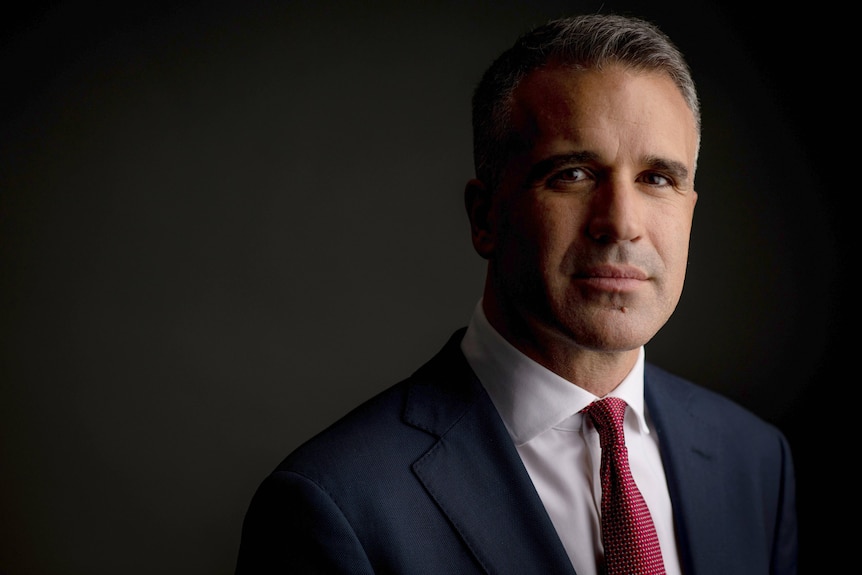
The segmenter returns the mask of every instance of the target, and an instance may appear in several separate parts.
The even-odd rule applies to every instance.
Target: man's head
[[[682,290],[695,201],[694,175],[699,143],[699,119],[696,94],[683,59],[667,39],[649,24],[610,16],[591,16],[579,19],[556,21],[526,36],[492,65],[476,92],[477,178],[467,184],[466,202],[476,251],[489,262],[484,300],[489,320],[511,342],[546,365],[564,363],[572,351],[629,352],[650,340],[674,311]]]
[[[689,67],[682,54],[667,36],[653,24],[639,19],[616,15],[591,14],[554,20],[521,36],[512,47],[499,56],[485,72],[473,95],[472,110],[474,163],[476,177],[492,188],[498,180],[512,147],[517,146],[510,122],[513,93],[523,79],[532,72],[551,63],[578,69],[600,69],[615,62],[636,70],[664,72],[673,80],[691,110],[696,123],[699,141],[701,126],[699,100]]]

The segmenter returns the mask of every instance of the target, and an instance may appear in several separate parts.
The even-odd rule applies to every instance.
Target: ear
[[[492,215],[492,209],[493,203],[492,192],[481,180],[471,179],[466,185],[464,198],[466,211],[470,222],[472,243],[477,253],[484,259],[489,259],[493,253],[495,232],[494,227],[494,219]]]

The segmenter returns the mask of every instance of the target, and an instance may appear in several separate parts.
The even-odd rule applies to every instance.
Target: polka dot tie
[[[632,477],[624,438],[623,421],[627,404],[622,399],[610,397],[592,403],[582,411],[591,418],[599,434],[601,449],[601,467],[600,472],[602,488],[601,509],[602,540],[605,554],[606,570],[607,575],[664,575],[665,571],[657,534],[648,508]]]

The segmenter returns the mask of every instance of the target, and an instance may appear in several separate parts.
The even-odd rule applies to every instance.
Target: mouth
[[[577,282],[601,291],[618,292],[632,291],[641,287],[649,280],[648,274],[643,270],[635,266],[615,264],[601,264],[603,265],[590,266],[577,272],[573,277]]]

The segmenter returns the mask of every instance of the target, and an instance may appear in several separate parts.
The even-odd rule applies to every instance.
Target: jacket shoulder
[[[318,476],[350,476],[352,467],[367,475],[371,469],[383,470],[397,461],[400,469],[404,469],[404,463],[418,457],[429,449],[450,424],[471,404],[480,386],[473,376],[459,348],[463,329],[455,333],[441,350],[409,376],[372,396],[304,442],[285,458],[276,471],[291,470]]]

